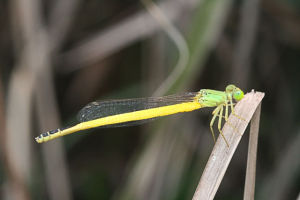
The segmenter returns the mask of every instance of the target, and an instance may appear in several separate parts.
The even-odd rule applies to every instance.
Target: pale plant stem
[[[259,129],[260,115],[261,109],[261,105],[260,103],[256,110],[251,121],[250,130],[249,140],[248,155],[245,184],[244,195],[244,200],[252,200],[254,199],[255,189],[255,185],[256,167],[257,153],[258,137]]]
[[[178,30],[172,23],[164,14],[161,10],[155,3],[150,0],[141,0],[147,10],[160,25],[167,34],[174,42],[179,51],[178,60],[176,65],[173,70],[163,83],[162,82],[158,88],[157,88],[153,94],[153,96],[160,96],[166,93],[172,86],[180,76],[183,72],[185,68],[187,65],[189,58],[189,51],[187,43],[182,35]]]

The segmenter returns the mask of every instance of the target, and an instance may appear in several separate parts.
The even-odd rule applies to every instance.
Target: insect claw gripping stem
[[[242,117],[238,115],[234,112],[232,112],[233,115],[239,119],[245,122],[247,122],[247,120]]]
[[[236,117],[241,120],[245,121],[246,123],[247,120],[236,114],[233,106],[234,104],[232,101],[232,99],[230,99],[231,109],[231,113]]]
[[[226,123],[231,127],[234,131],[242,136],[238,131],[236,127],[231,124],[228,120],[227,118],[227,122],[224,116],[221,117],[224,118]]]

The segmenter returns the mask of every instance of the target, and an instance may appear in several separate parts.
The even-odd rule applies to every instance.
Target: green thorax
[[[243,91],[234,85],[231,84],[227,86],[225,91],[220,91],[208,89],[201,89],[196,97],[197,98],[199,103],[204,107],[215,107],[220,105],[224,105],[230,102],[232,102],[233,98],[236,101],[241,101],[239,100],[243,99],[244,95]]]
[[[200,104],[204,106],[202,107],[215,107],[221,104],[225,104],[226,101],[227,103],[228,98],[225,92],[221,91],[214,90],[208,89],[203,89],[201,90],[200,90],[198,95],[197,97]]]

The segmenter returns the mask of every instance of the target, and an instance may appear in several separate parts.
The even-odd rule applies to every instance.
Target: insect
[[[103,101],[99,101],[93,102],[84,107],[78,114],[78,118],[81,123],[67,128],[53,130],[43,133],[34,139],[39,143],[46,142],[59,137],[80,131],[97,127],[115,127],[128,126],[142,124],[157,118],[178,113],[191,111],[206,107],[216,107],[212,113],[213,116],[210,123],[210,128],[214,142],[216,140],[213,128],[214,121],[218,118],[218,129],[228,147],[228,143],[222,132],[221,128],[222,118],[226,121],[228,120],[229,110],[230,108],[232,113],[238,117],[235,113],[233,99],[237,102],[241,100],[244,96],[243,91],[234,85],[231,84],[226,87],[225,91],[220,91],[208,89],[202,89],[198,92],[190,92],[179,95],[172,95],[161,97],[153,97],[117,100]]]

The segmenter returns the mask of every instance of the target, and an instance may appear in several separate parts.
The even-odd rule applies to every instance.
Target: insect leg
[[[239,119],[240,119],[246,122],[246,119],[243,118],[235,113],[234,106],[233,108],[234,103],[232,102],[232,98],[230,98],[230,102],[231,112],[233,115]]]
[[[214,142],[216,142],[215,135],[213,129],[213,125],[216,118],[217,117],[220,110],[220,106],[217,107],[217,109],[216,107],[212,113],[213,115],[211,122],[210,123],[210,128],[213,138]]]
[[[219,132],[223,138],[227,146],[229,147],[229,145],[224,135],[223,134],[223,133],[221,129],[222,124],[223,110],[223,106],[224,105],[220,106],[220,111],[218,123],[218,128]]]
[[[228,125],[232,127],[234,130],[234,131],[238,133],[237,128],[236,130],[236,126],[235,128],[228,120],[228,116],[229,108],[228,102],[225,102],[225,111],[224,118],[226,123],[228,123]]]
[[[226,123],[228,120],[228,103],[226,100],[225,105],[225,115],[224,115]]]

